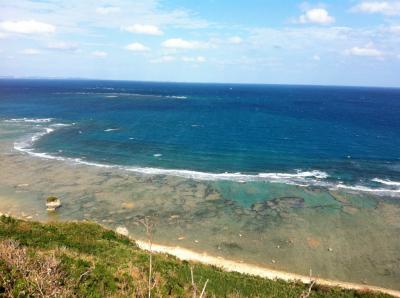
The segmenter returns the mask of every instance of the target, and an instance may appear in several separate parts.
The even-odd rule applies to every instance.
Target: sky
[[[343,0],[319,2],[304,2],[293,0],[200,0],[96,0],[0,0],[0,76],[25,77],[87,78],[100,79],[153,81],[291,84],[373,86],[400,87],[400,1],[356,0]]]

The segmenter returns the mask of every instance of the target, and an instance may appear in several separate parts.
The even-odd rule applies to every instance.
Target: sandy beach
[[[270,279],[279,279],[287,281],[300,281],[304,283],[310,283],[314,281],[319,285],[364,291],[373,291],[385,293],[396,297],[400,297],[400,291],[393,290],[379,287],[361,284],[351,283],[301,275],[282,271],[273,270],[267,268],[226,259],[225,258],[212,256],[205,253],[199,253],[177,246],[174,247],[161,245],[152,243],[151,245],[146,241],[135,240],[138,246],[142,249],[154,252],[155,253],[163,253],[172,255],[182,260],[199,262],[205,264],[215,266],[227,271],[229,271],[258,276]]]

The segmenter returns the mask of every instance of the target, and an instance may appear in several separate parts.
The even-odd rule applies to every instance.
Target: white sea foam
[[[304,186],[304,183],[315,181],[316,182],[323,177],[329,177],[326,173],[319,171],[307,171],[303,172],[299,171],[296,173],[291,174],[287,173],[260,173],[255,175],[238,173],[212,173],[188,170],[172,169],[166,169],[146,167],[125,167],[126,170],[139,173],[151,175],[166,175],[179,177],[197,180],[210,181],[226,180],[239,182],[239,183],[255,181],[262,181],[277,182]]]
[[[384,195],[396,197],[400,195],[400,189],[396,189],[376,188],[372,188],[361,185],[356,185],[352,186],[339,183],[330,189],[343,189],[358,192],[362,192],[373,193],[379,195]]]
[[[385,185],[394,186],[400,187],[400,182],[395,181],[387,180],[377,178],[373,178],[375,179],[372,179],[372,181],[380,183]]]
[[[286,173],[262,173],[258,175],[263,178],[280,179],[300,178],[304,178],[313,177],[319,179],[324,179],[328,178],[328,174],[324,172],[316,170],[312,171],[298,171],[298,172],[294,174]]]
[[[293,173],[264,173],[254,174],[232,173],[212,173],[179,169],[167,169],[147,167],[137,167],[114,165],[110,165],[87,161],[80,158],[73,158],[57,156],[41,152],[34,152],[33,147],[34,143],[44,136],[53,132],[57,129],[69,125],[58,123],[53,124],[48,127],[42,127],[42,130],[14,143],[14,148],[18,150],[39,158],[70,162],[78,164],[103,168],[124,170],[141,174],[150,175],[165,175],[197,180],[204,181],[234,181],[239,183],[243,183],[255,181],[262,181],[276,183],[281,183],[306,187],[310,185],[324,187],[333,190],[343,189],[349,191],[373,193],[379,195],[398,197],[400,196],[400,182],[375,178],[372,181],[388,186],[390,188],[373,188],[363,185],[348,185],[341,183],[335,183],[325,180],[330,177],[325,171],[315,170],[306,171],[298,170]],[[161,156],[161,154],[154,154],[155,158]]]
[[[57,92],[54,94],[67,95],[98,95],[105,96],[106,98],[127,97],[131,96],[140,97],[160,98],[177,99],[187,99],[187,96],[175,95],[170,95],[150,94],[131,93],[127,92]]]
[[[185,96],[164,96],[168,98],[181,99],[187,99],[187,97]]]
[[[109,165],[93,162],[85,161],[80,158],[71,158],[56,156],[47,153],[35,152],[32,148],[35,142],[45,135],[53,132],[57,126],[52,124],[52,127],[46,127],[40,132],[34,134],[29,137],[15,143],[14,147],[16,150],[24,152],[36,157],[55,160],[66,161],[87,165],[105,168],[113,168],[125,170],[142,174],[153,175],[167,175],[191,179],[207,181],[227,180],[239,182],[241,183],[251,181],[262,181],[277,182],[304,186],[309,184],[328,177],[327,173],[320,171],[301,171],[299,170],[295,173],[262,173],[253,175],[249,174],[235,173],[212,173],[188,170],[176,169],[167,169],[147,167],[134,167],[114,165]],[[154,154],[155,157],[163,156],[160,154]]]
[[[52,119],[54,118],[12,118],[14,119],[10,119],[4,120],[4,122],[15,123],[48,123],[54,120]]]
[[[104,132],[108,132],[115,131],[119,130],[119,128],[108,128],[110,129],[105,129]]]
[[[38,153],[34,152],[32,146],[33,148],[34,143],[44,136],[53,132],[57,129],[64,127],[71,126],[71,124],[57,123],[53,124],[48,127],[38,126],[40,127],[40,131],[32,134],[14,143],[14,147],[16,150],[26,152],[32,155],[39,156],[43,156],[49,159],[56,159],[56,157],[50,155],[45,153]],[[45,123],[50,121],[41,121],[43,122],[38,122],[40,123]],[[32,123],[37,123],[37,122],[29,121]],[[52,119],[50,118],[45,118],[48,119]],[[38,120],[42,120],[44,119],[40,119]],[[30,120],[32,119],[27,119]],[[34,119],[37,120],[39,119]]]
[[[89,88],[85,88],[83,89],[90,90],[100,90],[98,89],[103,90],[113,90],[116,88],[108,87],[87,87]]]

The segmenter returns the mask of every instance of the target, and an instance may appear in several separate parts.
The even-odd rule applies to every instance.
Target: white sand
[[[270,269],[263,267],[238,262],[220,257],[216,257],[208,255],[205,253],[202,254],[186,249],[177,246],[175,247],[160,245],[152,243],[151,248],[151,252],[170,254],[182,260],[199,262],[204,264],[216,266],[227,271],[233,271],[246,274],[259,276],[270,279],[279,279],[287,281],[300,281],[304,283],[309,283],[314,280],[315,280],[317,284],[334,287],[338,287],[346,289],[365,290],[375,291],[385,293],[396,297],[400,297],[400,291],[392,290],[373,286],[351,283],[332,280],[316,278],[311,278],[307,276]],[[135,240],[140,249],[149,250],[149,243],[144,241]]]

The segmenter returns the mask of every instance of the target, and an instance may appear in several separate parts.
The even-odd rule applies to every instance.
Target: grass
[[[119,235],[96,224],[84,222],[52,223],[45,224],[36,222],[18,220],[11,217],[0,216],[0,297],[147,297],[148,285],[149,254],[141,250],[129,238]],[[152,297],[193,297],[193,289],[199,287],[198,295],[207,279],[206,297],[298,297],[308,291],[309,286],[301,283],[265,279],[258,277],[223,271],[215,267],[178,260],[172,256],[160,254],[153,254],[153,279],[154,287],[151,291]],[[312,289],[309,297],[391,297],[384,294],[346,290],[315,285]],[[191,268],[193,269],[194,281],[197,286],[193,286],[191,276]]]

